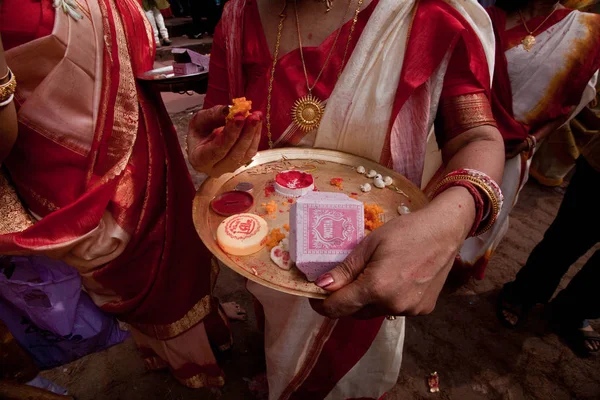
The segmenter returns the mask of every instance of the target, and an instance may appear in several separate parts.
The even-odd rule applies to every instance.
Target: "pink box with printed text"
[[[290,210],[290,233],[289,242],[291,259],[300,271],[304,273],[309,281],[313,281],[323,274],[329,271],[346,258],[354,248],[364,237],[364,207],[362,202],[352,199],[345,194],[339,193],[312,192],[298,199]]]

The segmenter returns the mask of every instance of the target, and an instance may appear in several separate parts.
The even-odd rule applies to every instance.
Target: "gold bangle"
[[[16,77],[8,67],[8,74],[10,77],[8,82],[0,85],[0,103],[7,101],[10,97],[14,95],[17,86]]]
[[[474,236],[478,236],[488,231],[494,224],[500,212],[501,204],[495,192],[482,180],[476,177],[469,175],[452,175],[446,177],[438,184],[433,192],[435,196],[440,188],[451,182],[462,181],[467,181],[475,186],[483,192],[488,198],[492,207],[492,212],[486,223],[483,227],[477,229]]]
[[[7,79],[11,73],[10,67],[9,69],[7,65],[7,71],[5,75],[1,78],[0,77],[0,82],[1,82]]]

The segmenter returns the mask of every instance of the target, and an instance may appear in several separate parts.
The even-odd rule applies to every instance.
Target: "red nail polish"
[[[316,285],[322,288],[326,288],[327,287],[334,283],[334,281],[333,277],[329,274],[325,274],[318,278],[315,282]]]

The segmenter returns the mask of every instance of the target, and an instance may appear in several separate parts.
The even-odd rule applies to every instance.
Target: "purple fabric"
[[[121,342],[129,336],[128,332],[120,330],[116,319],[103,313],[81,289],[81,281],[78,272],[64,263],[37,256],[35,257],[4,257],[0,273],[0,317],[23,348],[27,350],[41,368],[51,368],[68,363],[91,353],[105,349]]]

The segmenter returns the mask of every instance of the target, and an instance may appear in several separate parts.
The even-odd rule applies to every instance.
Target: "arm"
[[[396,218],[367,236],[346,260],[329,273],[319,278],[316,284],[333,293],[323,302],[313,301],[312,305],[318,312],[333,318],[350,315],[367,318],[385,315],[415,315],[426,314],[432,311],[459,249],[471,231],[476,218],[475,200],[465,187],[452,187],[438,195],[422,210]],[[485,89],[470,72],[465,45],[459,44],[455,50],[445,77],[437,123],[438,140],[448,172],[465,168],[482,171],[497,182],[501,181],[504,165],[504,146],[502,137],[495,127],[489,102],[485,94]]]
[[[188,158],[190,163],[195,170],[213,176],[219,176],[228,172],[232,172],[252,159],[258,150],[262,129],[262,112],[253,112],[245,121],[243,117],[237,117],[232,121],[226,123],[225,119],[228,113],[229,95],[229,88],[225,44],[222,37],[221,23],[215,31],[211,56],[208,89],[204,104],[204,109],[195,114],[190,122],[187,136]]]
[[[440,194],[422,210],[394,219],[366,237],[346,260],[333,270],[319,279],[316,284],[332,292],[329,298],[323,302],[312,301],[313,307],[318,311],[332,318],[336,318],[353,314],[360,318],[369,318],[384,315],[418,315],[430,313],[433,309],[458,251],[471,229],[475,218],[475,205],[471,194],[463,187],[453,187]],[[495,127],[481,126],[472,129],[451,140],[444,148],[448,161],[448,169],[472,168],[484,172],[497,181],[501,179],[504,163],[504,149],[502,137]]]
[[[12,102],[6,106],[0,108],[0,163],[3,162],[10,152],[16,140],[18,128],[17,121],[17,116],[14,103]],[[7,66],[4,54],[4,50],[2,45],[1,36],[0,39],[0,77],[4,77],[7,73]],[[6,83],[6,80],[2,80],[0,84]]]

